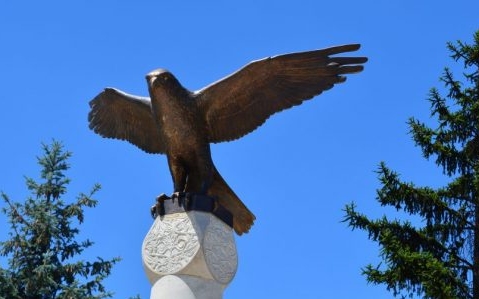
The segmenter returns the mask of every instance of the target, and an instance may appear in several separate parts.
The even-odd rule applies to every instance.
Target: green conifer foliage
[[[418,216],[423,220],[420,227],[413,226],[411,222],[389,219],[385,216],[381,219],[372,220],[358,211],[354,203],[346,206],[344,220],[352,228],[366,231],[370,239],[379,244],[382,261],[379,265],[369,265],[362,269],[368,282],[385,285],[395,296],[412,297],[416,295],[426,298],[479,298],[479,30],[474,35],[474,43],[470,45],[462,42],[448,43],[452,58],[457,62],[461,62],[464,69],[462,81],[456,80],[452,72],[446,68],[441,79],[447,90],[445,97],[434,87],[430,92],[428,99],[431,105],[431,114],[438,123],[434,129],[412,117],[408,122],[413,139],[416,145],[420,147],[425,158],[433,159],[451,181],[447,185],[439,188],[421,187],[409,182],[401,181],[399,175],[387,167],[385,163],[381,163],[377,171],[381,186],[377,193],[377,199],[382,206],[390,206],[409,214]]]
[[[88,194],[79,194],[76,199],[71,202],[64,199],[70,179],[65,176],[65,172],[69,169],[68,159],[72,156],[70,152],[65,152],[61,144],[55,141],[50,145],[43,145],[44,155],[37,160],[41,168],[41,183],[30,178],[26,178],[26,184],[32,195],[22,203],[14,202],[5,194],[0,193],[7,206],[2,210],[7,216],[10,224],[9,239],[0,243],[0,255],[8,259],[8,267],[4,269],[0,267],[0,299],[50,299],[107,298],[113,295],[104,288],[103,279],[110,275],[112,267],[120,259],[116,258],[109,260],[98,258],[94,261],[85,261],[79,258],[83,251],[93,245],[91,240],[78,241],[77,236],[79,232],[78,226],[84,222],[84,209],[95,207],[98,201],[91,197],[99,190],[100,186],[96,184]]]

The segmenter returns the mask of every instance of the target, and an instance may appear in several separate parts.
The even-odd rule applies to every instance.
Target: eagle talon
[[[170,199],[170,197],[163,193],[158,196],[156,198],[157,203],[164,202],[164,200]]]
[[[164,202],[166,200],[171,199],[165,194],[163,193],[156,197],[156,202],[152,207],[151,205],[150,211],[152,218],[155,219],[160,215],[161,206]]]
[[[156,219],[157,215],[158,217],[157,209],[157,205],[155,204],[156,205],[152,205],[150,209],[150,212],[153,219]]]
[[[171,196],[172,201],[174,202],[175,199],[181,200],[179,199],[183,198],[187,196],[187,193],[185,192],[174,192]]]

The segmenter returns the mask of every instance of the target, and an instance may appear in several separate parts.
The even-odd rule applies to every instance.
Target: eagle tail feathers
[[[212,184],[207,193],[209,196],[213,196],[217,198],[219,204],[232,213],[233,217],[233,227],[236,233],[240,235],[249,231],[254,222],[256,218],[254,215],[245,205],[228,185],[225,181],[214,166],[213,180]]]

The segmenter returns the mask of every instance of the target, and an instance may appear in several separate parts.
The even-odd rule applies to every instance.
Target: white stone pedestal
[[[236,272],[238,262],[235,242],[232,228],[210,213],[198,211],[190,211],[168,214],[157,217],[144,240],[142,248],[142,258],[145,271],[152,286],[150,299],[221,299],[224,290],[233,278]]]

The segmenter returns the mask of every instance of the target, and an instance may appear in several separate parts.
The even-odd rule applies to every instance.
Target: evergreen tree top
[[[377,190],[377,200],[383,206],[390,206],[411,215],[419,216],[422,220],[423,227],[415,227],[409,221],[390,219],[385,216],[381,219],[373,220],[358,212],[354,204],[347,205],[345,220],[351,227],[367,231],[369,239],[378,242],[381,249],[380,254],[383,262],[376,266],[368,265],[362,270],[368,281],[377,284],[384,284],[395,296],[412,297],[418,295],[427,298],[479,298],[479,30],[474,35],[474,43],[470,45],[459,41],[447,45],[454,60],[462,63],[464,71],[462,80],[457,80],[448,67],[440,78],[448,91],[444,96],[435,88],[431,89],[428,99],[431,105],[431,115],[437,120],[437,126],[433,128],[414,118],[410,118],[408,122],[413,139],[416,145],[420,147],[425,158],[434,158],[437,165],[451,181],[445,186],[439,188],[419,187],[410,182],[403,182],[397,173],[389,169],[383,161],[380,165],[378,171],[381,188]]]
[[[108,260],[100,258],[94,261],[85,261],[78,258],[82,252],[92,246],[93,242],[87,239],[82,241],[78,240],[79,229],[74,223],[81,224],[84,220],[84,208],[89,207],[95,207],[98,201],[91,197],[99,190],[100,186],[96,184],[88,194],[81,193],[73,200],[66,200],[67,190],[70,179],[66,176],[66,172],[69,168],[68,160],[71,156],[70,152],[64,151],[61,143],[55,141],[50,145],[43,145],[44,155],[38,158],[41,180],[38,182],[30,178],[26,178],[26,185],[33,195],[21,203],[12,201],[5,193],[1,193],[1,197],[8,205],[2,210],[7,216],[10,224],[9,239],[0,243],[0,255],[8,259],[8,269],[0,269],[0,298],[11,299],[49,299],[56,298],[60,299],[85,298],[91,299],[112,297],[112,293],[106,291],[102,281],[109,275],[114,264],[119,261],[119,257]]]

